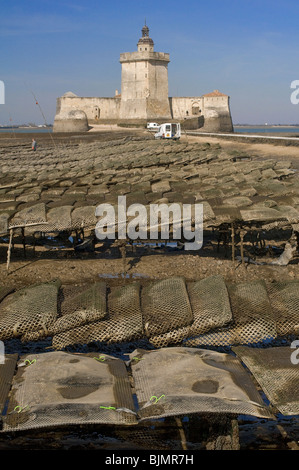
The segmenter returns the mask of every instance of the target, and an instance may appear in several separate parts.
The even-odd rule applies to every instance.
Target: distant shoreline
[[[299,137],[299,125],[248,125],[237,124],[232,126],[236,135],[246,134],[246,133],[250,134],[254,133],[261,136],[265,136],[267,135],[271,136],[275,135],[280,136]],[[25,126],[0,127],[0,135],[8,134],[6,135],[34,134],[38,135],[45,134],[53,134],[53,126],[39,127]],[[94,126],[86,134],[99,132],[105,130],[105,131],[109,130],[120,131],[126,129],[123,127],[119,127],[116,125],[103,124]],[[200,129],[196,130],[200,132]]]
[[[238,124],[233,125],[234,128],[299,128],[299,124],[294,125],[296,124],[290,125],[292,124],[280,125],[265,125],[267,124],[261,125],[250,125],[248,124],[244,125]]]
[[[23,126],[21,127],[0,127],[0,133],[40,133],[53,132],[53,127],[27,127]]]

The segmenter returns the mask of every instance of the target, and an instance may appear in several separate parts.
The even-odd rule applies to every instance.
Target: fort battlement
[[[120,56],[120,63],[132,61],[137,62],[148,60],[153,60],[157,61],[159,60],[164,62],[170,62],[170,57],[169,53],[144,51],[143,52],[135,51],[136,52],[131,52],[121,53]]]

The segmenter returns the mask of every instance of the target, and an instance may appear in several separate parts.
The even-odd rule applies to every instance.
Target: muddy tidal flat
[[[84,134],[26,134],[0,133],[0,289],[11,292],[59,279],[63,286],[86,286],[104,280],[108,291],[138,282],[142,289],[151,283],[174,278],[183,278],[186,285],[217,276],[227,285],[264,282],[266,286],[299,281],[298,261],[299,205],[299,145],[266,141],[251,141],[184,134],[179,141],[157,141],[150,132],[142,129],[106,128]],[[245,415],[217,418],[204,413],[180,416],[180,421],[171,417],[140,424],[134,428],[109,425],[76,426],[52,428],[46,431],[37,429],[0,434],[0,450],[49,450],[203,450],[219,448],[232,448],[244,450],[298,450],[299,429],[298,415],[285,416],[277,412],[278,420],[249,417]],[[101,203],[117,207],[118,196],[126,196],[127,206],[138,202],[147,208],[152,204],[203,204],[203,244],[199,250],[189,251],[185,249],[186,238],[130,240],[99,240],[94,233],[97,222],[96,209]],[[22,342],[21,334],[4,340],[7,353],[19,355],[51,351],[53,347],[52,336],[39,337],[37,341]],[[155,349],[150,336],[145,334],[136,340],[117,343],[101,343],[102,351],[125,359],[137,347]],[[295,330],[273,342],[273,346],[289,346],[299,335]],[[84,353],[97,351],[98,344],[82,344]],[[230,345],[211,349],[231,353]],[[259,383],[252,379],[264,400],[265,394]],[[38,150],[31,151],[31,140],[35,136]],[[176,342],[175,346],[184,346],[183,342]],[[4,318],[0,307],[0,322]]]

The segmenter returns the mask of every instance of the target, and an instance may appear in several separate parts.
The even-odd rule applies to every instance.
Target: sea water
[[[299,126],[293,126],[289,127],[277,126],[273,127],[269,126],[251,127],[241,127],[235,126],[233,130],[237,133],[290,133],[295,133],[299,134]]]

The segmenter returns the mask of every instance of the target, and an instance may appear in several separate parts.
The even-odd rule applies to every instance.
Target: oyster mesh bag
[[[222,276],[217,275],[192,283],[188,283],[188,291],[193,313],[194,320],[191,326],[191,334],[199,334],[207,332],[211,329],[226,325],[227,324],[232,321],[232,314],[229,297],[226,285]]]
[[[281,336],[295,333],[296,327],[299,328],[299,280],[293,280],[291,281],[280,281],[267,284],[268,292],[273,311],[278,336]]]
[[[110,344],[134,340],[144,337],[141,309],[140,306],[140,283],[133,283],[123,286],[116,286],[112,287],[108,295],[108,315],[107,319],[96,321],[82,326],[58,333],[53,336],[53,346],[58,349],[77,344],[87,344],[93,342],[102,342]]]
[[[252,348],[245,346],[237,346],[232,349],[248,368],[262,388],[270,401],[283,415],[295,415],[299,414],[299,395],[298,391],[299,375],[299,368],[296,360],[292,361],[292,353],[298,354],[293,350],[289,347]]]
[[[190,337],[207,332],[212,329],[226,325],[232,320],[232,315],[228,293],[223,277],[219,275],[215,275],[199,281],[191,282],[187,283],[187,289],[193,317],[193,321],[190,325],[170,331],[161,335],[151,336],[150,341],[156,347],[163,347],[172,344],[176,344]]]
[[[15,337],[19,337],[28,332],[33,332],[39,330],[47,331],[57,318],[57,306],[58,292],[61,284],[60,280],[55,280],[49,282],[31,286],[19,290],[6,296],[0,304],[0,340],[9,339]]]
[[[0,302],[9,294],[14,290],[13,287],[0,286]]]
[[[144,328],[147,336],[151,337],[172,331],[190,325],[193,319],[192,311],[184,278],[176,277],[153,282],[146,286],[142,289],[141,298],[141,304]]]
[[[3,432],[62,426],[60,425],[103,424],[129,425],[137,423],[130,383],[124,362],[105,354],[101,362],[92,354],[88,355],[72,354],[61,351],[23,355],[18,362],[16,374],[13,380],[9,401],[3,417]]]
[[[231,284],[227,285],[233,320],[231,324],[214,330],[202,335],[192,338],[186,340],[185,346],[228,346],[242,344],[253,344],[272,340],[277,337],[275,321],[267,291],[265,282],[261,280],[243,283]]]
[[[96,282],[92,285],[70,286],[63,287],[60,292],[58,298],[58,305],[60,309],[61,315],[48,329],[47,331],[43,330],[29,332],[23,335],[22,341],[33,341],[46,336],[52,336],[57,333],[71,329],[104,318],[107,312],[106,303],[106,282]]]
[[[153,419],[169,416],[203,412],[208,413],[245,414],[269,418],[271,414],[262,400],[249,375],[236,357],[226,354],[194,348],[171,347],[149,351],[138,349],[130,354],[132,373],[138,404],[138,412],[140,420]]]

